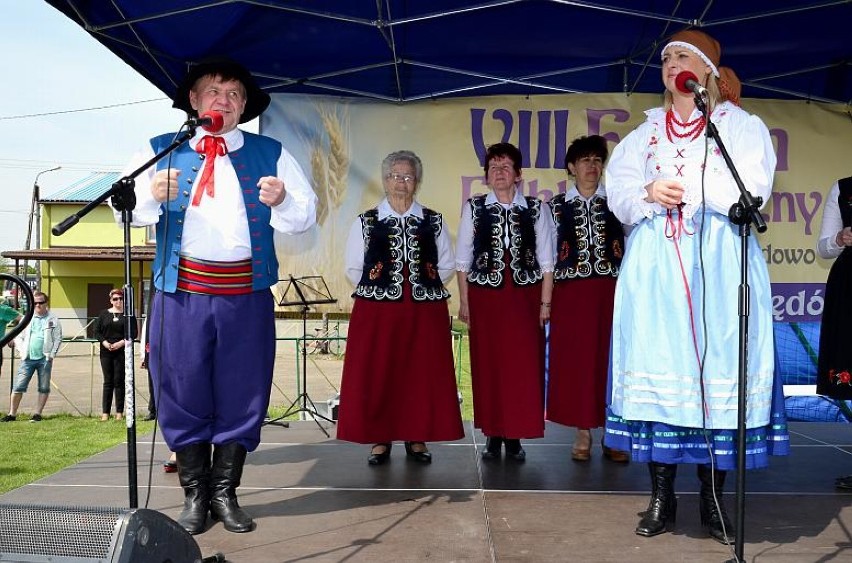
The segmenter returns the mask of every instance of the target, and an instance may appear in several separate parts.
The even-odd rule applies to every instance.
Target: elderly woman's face
[[[488,164],[487,175],[487,185],[493,190],[504,190],[512,188],[520,179],[521,175],[515,172],[513,161],[507,156],[499,156],[490,160]]]
[[[390,197],[394,197],[406,199],[413,199],[416,189],[418,181],[416,177],[414,167],[406,161],[395,161],[391,167],[389,172],[384,179],[384,186],[386,194]]]

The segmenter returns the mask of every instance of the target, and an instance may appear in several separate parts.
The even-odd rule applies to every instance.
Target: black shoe
[[[386,447],[384,451],[380,453],[374,453],[371,449],[371,452],[368,458],[368,465],[381,465],[389,460],[391,451],[392,445],[391,443],[378,443],[373,446],[373,450],[378,447],[382,446]]]
[[[15,415],[8,414],[1,418],[0,417],[0,422],[9,422],[17,420]]]
[[[416,461],[422,463],[431,463],[432,459],[432,455],[426,448],[425,443],[421,442],[405,442],[405,447],[406,455]],[[424,447],[424,449],[420,451],[416,451],[412,449],[412,444],[422,444]]]
[[[152,421],[156,419],[156,413],[149,412],[142,420],[145,421]]]
[[[524,462],[525,460],[526,454],[519,439],[505,439],[505,445],[506,455],[508,459],[512,459],[519,462]]]
[[[30,422],[40,422],[43,420],[41,415],[39,414],[33,414],[30,420]]]
[[[499,459],[503,442],[503,437],[487,437],[485,449],[481,453],[481,458],[484,460],[492,460]]]

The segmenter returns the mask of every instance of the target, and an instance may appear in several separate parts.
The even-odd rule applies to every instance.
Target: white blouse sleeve
[[[555,268],[555,229],[550,207],[547,203],[541,202],[539,216],[535,224],[536,240],[536,257],[543,272],[553,272]]]
[[[455,257],[455,270],[469,273],[473,258],[473,230],[472,209],[469,199],[462,207],[461,216],[457,239]]]
[[[646,122],[630,133],[615,147],[606,168],[606,193],[610,209],[623,224],[630,225],[637,224],[643,219],[665,211],[659,204],[646,202],[647,192],[644,188],[648,182],[645,173],[645,156],[651,125]]]
[[[835,183],[830,190],[824,205],[821,227],[817,246],[817,250],[820,256],[827,259],[835,258],[841,254],[844,247],[836,245],[836,234],[843,229],[842,218],[840,213],[838,201],[839,195],[839,184]]]
[[[438,264],[439,276],[444,284],[448,283],[455,273],[456,269],[455,254],[452,246],[452,242],[445,222],[442,215],[442,226],[436,242],[438,253]]]
[[[358,284],[361,278],[364,264],[365,248],[365,243],[363,237],[360,217],[356,217],[350,228],[346,243],[344,258],[345,275],[354,286]]]
[[[752,115],[731,105],[724,126],[720,125],[720,135],[745,187],[753,196],[762,198],[765,207],[771,195],[776,162],[776,158],[768,129],[759,117]],[[729,210],[740,198],[740,192],[732,176],[728,182],[715,182],[707,185],[705,199],[707,208],[727,216]]]

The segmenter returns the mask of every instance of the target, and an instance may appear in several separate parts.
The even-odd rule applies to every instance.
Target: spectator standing
[[[19,405],[33,375],[38,373],[38,398],[36,410],[29,422],[41,422],[42,413],[50,393],[50,381],[53,363],[61,344],[62,332],[58,317],[49,311],[48,297],[45,293],[38,291],[32,295],[35,311],[30,323],[16,338],[14,344],[22,361],[15,379],[10,399],[10,413],[3,417],[0,422],[16,421]]]

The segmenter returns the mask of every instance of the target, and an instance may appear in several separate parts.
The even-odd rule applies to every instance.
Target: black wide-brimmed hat
[[[270,105],[270,96],[258,86],[254,78],[246,68],[237,62],[227,58],[211,58],[192,65],[175,93],[173,107],[184,110],[190,115],[197,116],[197,111],[192,108],[189,97],[190,91],[199,78],[210,75],[219,76],[225,80],[235,79],[242,83],[246,91],[246,106],[238,123],[245,123],[259,116]]]

